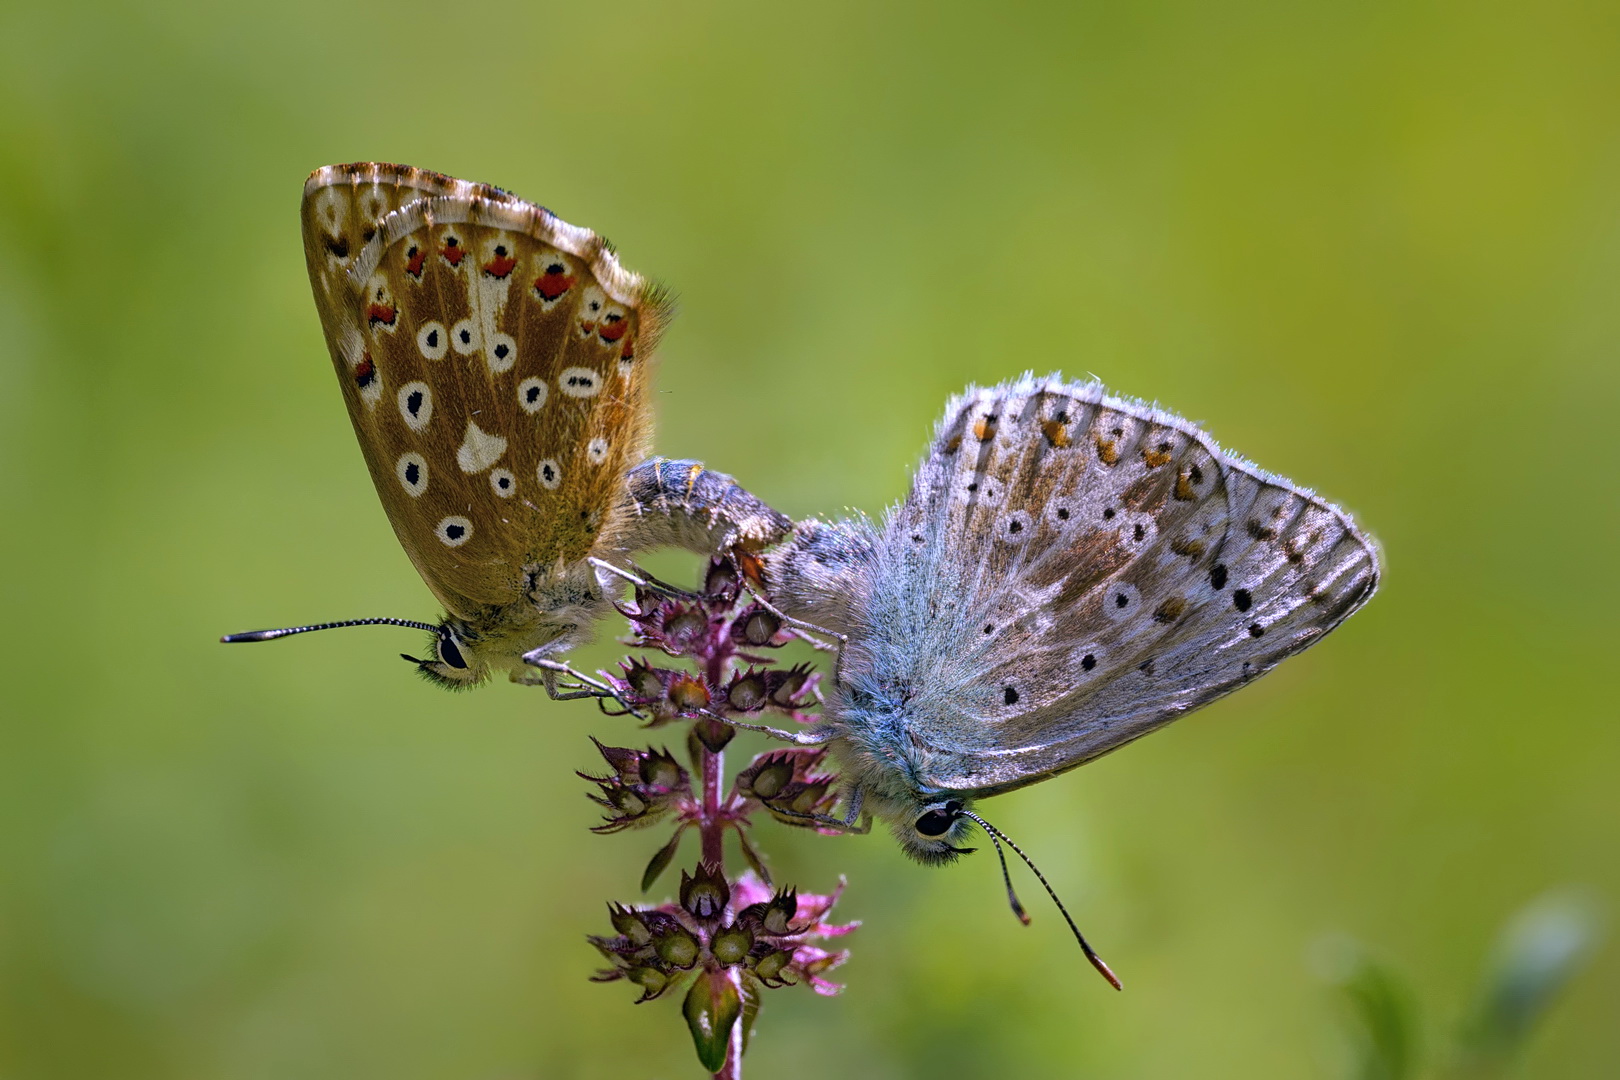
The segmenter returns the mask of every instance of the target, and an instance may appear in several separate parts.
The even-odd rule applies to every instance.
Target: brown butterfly
[[[383,623],[431,630],[435,657],[411,660],[428,679],[452,689],[474,685],[503,669],[517,682],[534,666],[554,697],[560,671],[594,684],[554,658],[588,637],[593,620],[611,606],[622,584],[613,557],[670,543],[711,555],[760,547],[784,536],[790,522],[723,476],[691,462],[649,461],[651,352],[673,313],[666,291],[622,266],[606,241],[500,189],[401,165],[360,163],[319,168],[305,183],[301,217],[306,260],[322,327],[365,461],[397,537],[447,613],[437,625],[397,619],[366,619],[226,636],[226,642],[268,640],[319,629]]]

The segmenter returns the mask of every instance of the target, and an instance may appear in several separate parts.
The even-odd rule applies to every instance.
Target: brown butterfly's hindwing
[[[625,474],[645,453],[649,432],[649,352],[668,314],[654,287],[622,269],[601,239],[501,191],[416,171],[353,173],[339,167],[313,176],[304,204],[307,251],[322,317],[349,411],[372,477],[398,537],[425,580],[452,613],[468,619],[484,608],[517,603],[538,576],[582,561],[604,537],[610,538],[625,524],[621,504]],[[369,234],[354,260],[339,268],[338,253]],[[382,220],[367,225],[372,213],[387,209]]]

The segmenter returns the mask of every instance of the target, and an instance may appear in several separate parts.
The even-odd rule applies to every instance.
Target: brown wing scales
[[[396,185],[362,171],[358,180],[338,167],[313,177],[305,199],[306,252],[329,344],[367,465],[400,541],[426,581],[450,611],[460,615],[518,602],[537,578],[581,559],[621,525],[624,476],[644,452],[648,434],[649,354],[666,312],[645,281],[622,270],[601,240],[499,190],[405,169]],[[338,253],[369,231],[371,236],[345,266]],[[369,216],[386,205],[390,210],[379,223]],[[324,173],[336,173],[329,185],[315,183]]]

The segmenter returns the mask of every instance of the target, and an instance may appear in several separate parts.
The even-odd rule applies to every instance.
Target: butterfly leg
[[[842,667],[845,647],[849,644],[847,635],[796,618],[781,611],[759,594],[750,589],[750,594],[764,607],[794,629],[797,635],[818,650],[835,652],[833,677],[835,686],[843,686]],[[834,639],[837,644],[830,644],[813,635],[822,634]]]
[[[848,835],[864,835],[870,833],[873,820],[871,814],[861,814],[859,788],[852,799],[850,809],[842,819],[828,815],[800,812],[774,806],[766,806],[771,812],[780,816],[812,823],[816,826]]]
[[[844,822],[849,832],[857,834],[864,834],[870,832],[872,820],[870,813],[863,816],[862,811],[864,800],[864,788],[857,785],[852,785],[849,796]],[[861,822],[858,827],[857,821]]]
[[[653,592],[670,599],[689,600],[699,598],[697,594],[662,581],[650,574],[630,560],[626,560],[629,570],[602,559],[592,556],[587,560],[598,572],[599,576],[604,575],[621,578],[633,586]]]
[[[727,716],[722,716],[703,710],[703,715],[718,722],[736,728],[759,732],[780,740],[802,746],[822,746],[836,737],[832,731],[819,731],[815,729],[807,731],[789,731],[768,726],[746,723]]]
[[[623,708],[627,714],[641,718],[642,714],[631,705],[612,687],[579,671],[566,663],[530,652],[524,658],[526,663],[541,670],[539,677],[519,680],[526,685],[542,685],[551,699],[560,701],[586,699],[595,699],[600,703],[611,699]],[[576,681],[572,684],[563,684],[558,681],[562,674]]]

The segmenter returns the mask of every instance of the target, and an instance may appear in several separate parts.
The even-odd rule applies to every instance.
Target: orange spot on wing
[[[516,259],[508,255],[495,257],[483,265],[482,269],[484,273],[497,279],[504,279],[510,274],[516,264]]]
[[[619,358],[624,361],[628,361],[634,359],[634,339],[628,336],[624,341]]]
[[[1149,468],[1156,468],[1169,462],[1173,455],[1167,450],[1156,448],[1144,449],[1142,456],[1145,463]]]
[[[621,339],[628,329],[628,323],[620,316],[610,316],[603,321],[599,331],[600,338],[606,343],[611,344]]]
[[[1155,611],[1153,617],[1155,622],[1162,624],[1169,624],[1180,618],[1185,612],[1187,608],[1187,601],[1181,597],[1171,597],[1162,602]]]
[[[1070,446],[1070,438],[1064,425],[1056,420],[1049,420],[1042,425],[1043,434],[1050,445],[1055,448],[1061,449]]]
[[[1118,462],[1120,456],[1117,444],[1114,440],[1099,437],[1095,441],[1098,457],[1105,465],[1113,465]]]
[[[447,241],[440,251],[441,256],[453,267],[458,267],[466,252],[458,244]]]
[[[559,298],[572,288],[576,280],[574,276],[558,272],[548,272],[535,280],[534,287],[537,294],[544,300],[548,302],[554,301]]]
[[[982,442],[988,441],[995,436],[997,425],[997,417],[981,417],[974,422],[973,429],[974,436]]]
[[[390,325],[395,323],[397,315],[396,308],[390,305],[375,303],[368,305],[367,312],[368,322],[373,325],[379,323]]]
[[[1202,541],[1191,538],[1178,538],[1171,540],[1170,549],[1176,554],[1184,556],[1195,561],[1202,557],[1208,548]]]
[[[419,248],[407,259],[406,270],[412,277],[420,279],[426,257],[426,252]]]

